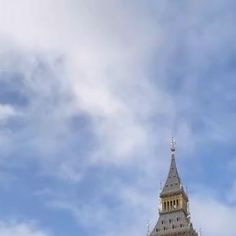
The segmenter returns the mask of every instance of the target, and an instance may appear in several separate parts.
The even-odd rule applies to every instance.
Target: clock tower
[[[198,234],[193,228],[192,224],[190,220],[190,214],[188,206],[189,200],[187,195],[181,183],[181,180],[179,176],[176,164],[175,155],[175,142],[173,138],[170,147],[170,151],[171,161],[169,171],[165,184],[160,194],[160,204],[161,206],[159,210],[159,219],[150,235],[151,236],[198,236]]]

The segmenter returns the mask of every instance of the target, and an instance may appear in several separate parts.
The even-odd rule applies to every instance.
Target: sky
[[[157,221],[160,187],[167,175],[170,161],[169,145],[170,137],[174,136],[176,140],[176,161],[183,184],[189,195],[191,216],[194,228],[202,231],[202,236],[235,236],[236,200],[236,151],[235,147],[236,133],[236,60],[235,1],[205,0],[191,1],[155,0],[0,0],[0,236],[142,236],[147,234],[147,221],[153,227]]]

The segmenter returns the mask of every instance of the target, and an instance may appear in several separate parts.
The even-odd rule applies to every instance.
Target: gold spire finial
[[[171,139],[170,147],[171,151],[171,152],[175,152],[176,142],[173,136]]]

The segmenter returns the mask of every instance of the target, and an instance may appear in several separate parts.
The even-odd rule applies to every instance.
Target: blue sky
[[[236,61],[235,2],[216,0],[182,1],[85,0],[53,0],[29,1],[0,0],[0,210],[0,236],[76,236],[80,235],[93,236],[141,236],[146,234],[148,220],[153,227],[157,219],[160,184],[166,179],[169,163],[169,139],[174,134],[177,142],[177,164],[183,183],[188,189],[193,223],[195,228],[208,236],[235,236],[234,224],[236,213],[236,151],[235,147],[236,89]]]

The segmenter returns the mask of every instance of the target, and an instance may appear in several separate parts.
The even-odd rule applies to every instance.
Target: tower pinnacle
[[[170,146],[170,148],[171,152],[175,152],[176,146],[176,142],[173,136],[171,139]]]

